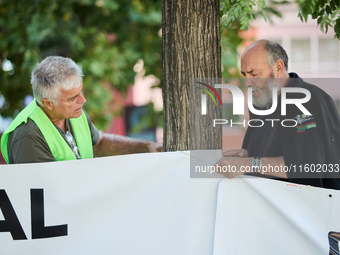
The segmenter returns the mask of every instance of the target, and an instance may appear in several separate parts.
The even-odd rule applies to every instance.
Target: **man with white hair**
[[[246,49],[241,58],[241,72],[245,79],[245,85],[252,88],[252,97],[254,108],[261,110],[267,110],[271,108],[273,99],[272,90],[277,87],[277,109],[269,115],[259,115],[249,112],[251,120],[258,120],[257,124],[252,121],[252,126],[248,126],[243,143],[242,149],[228,151],[223,154],[223,158],[216,163],[215,167],[235,166],[236,171],[221,171],[227,178],[231,178],[248,173],[260,176],[269,176],[293,182],[327,188],[340,189],[339,169],[340,159],[340,120],[333,101],[329,95],[319,88],[305,82],[295,73],[288,73],[288,57],[284,49],[277,43],[266,40],[260,40],[255,42]],[[303,88],[311,92],[311,99],[303,105],[313,115],[305,116],[295,104],[287,105],[287,115],[281,115],[281,90],[285,87]],[[297,126],[290,127],[281,125],[284,119],[296,120]],[[301,99],[301,93],[289,93],[289,99]]]
[[[108,156],[135,153],[152,152],[161,151],[161,145],[153,142],[128,138],[116,135],[103,133],[98,131],[91,121],[87,113],[83,110],[83,106],[86,100],[83,94],[82,71],[80,67],[71,59],[57,56],[46,57],[41,63],[36,65],[32,72],[31,78],[34,100],[14,119],[1,138],[1,151],[7,163],[29,163],[59,161],[76,159],[93,158],[93,156]]]

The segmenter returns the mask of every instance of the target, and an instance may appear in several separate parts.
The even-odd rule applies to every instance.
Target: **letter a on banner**
[[[0,232],[10,232],[12,236],[13,240],[22,240],[27,239],[27,238],[21,225],[12,205],[9,199],[5,190],[0,190],[0,208],[5,219],[4,221],[0,221]]]

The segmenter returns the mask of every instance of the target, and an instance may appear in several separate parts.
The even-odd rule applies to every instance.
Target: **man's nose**
[[[253,78],[245,77],[244,80],[244,85],[247,87],[253,87],[254,85],[254,79]]]
[[[86,99],[84,95],[83,96],[83,92],[79,94],[77,102],[79,104],[84,104],[86,101]]]

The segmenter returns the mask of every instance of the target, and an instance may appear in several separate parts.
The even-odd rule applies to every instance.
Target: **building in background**
[[[334,39],[334,31],[332,27],[330,27],[327,34],[324,34],[317,25],[317,21],[309,18],[307,23],[303,23],[297,16],[298,12],[298,7],[296,3],[283,7],[282,11],[283,15],[282,19],[276,17],[271,19],[271,23],[266,22],[262,19],[258,19],[251,24],[255,31],[256,39],[265,38],[278,42],[285,48],[289,57],[289,71],[293,71],[297,73],[302,77],[307,78],[340,78],[340,57],[339,40]]]

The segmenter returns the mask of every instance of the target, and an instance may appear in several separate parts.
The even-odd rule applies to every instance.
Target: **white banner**
[[[328,231],[340,232],[339,220],[335,217],[340,215],[339,191],[328,190],[257,178],[238,178],[231,180],[216,178],[190,178],[190,159],[189,152],[170,152],[164,153],[141,154],[62,162],[0,166],[0,254],[49,254],[82,254],[148,254],[191,254],[195,255],[222,254],[329,254]],[[221,151],[206,153],[208,159],[199,159],[201,164],[218,160],[221,156]]]
[[[260,178],[244,177],[231,180],[223,180],[219,183],[215,230],[214,255],[231,254],[306,254],[339,254],[339,250],[340,230],[340,191],[319,188]],[[334,253],[330,253],[330,237],[334,241],[333,248]]]

